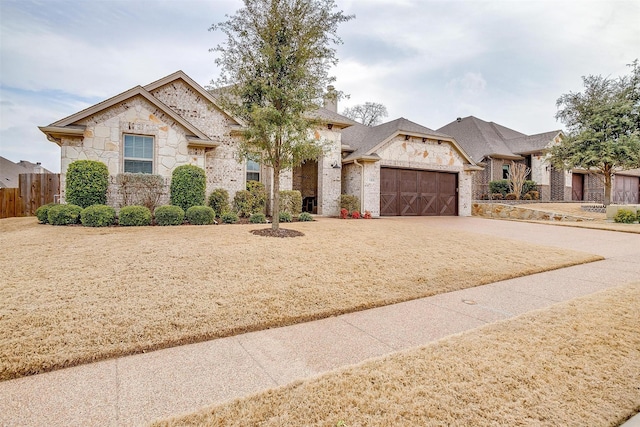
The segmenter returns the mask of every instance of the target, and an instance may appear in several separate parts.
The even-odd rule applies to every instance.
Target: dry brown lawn
[[[617,426],[640,410],[640,282],[584,297],[446,338],[433,344],[374,359],[311,379],[210,408],[195,414],[156,423],[157,426],[346,426],[433,426],[450,425],[483,426],[507,425],[582,426]]]
[[[93,361],[331,316],[479,285],[556,268],[602,259],[593,255],[435,228],[424,222],[322,219],[311,223],[294,223],[286,227],[304,232],[306,236],[284,239],[262,237],[249,233],[260,225],[91,228],[41,225],[33,218],[0,219],[0,263],[3,272],[0,281],[0,381]]]

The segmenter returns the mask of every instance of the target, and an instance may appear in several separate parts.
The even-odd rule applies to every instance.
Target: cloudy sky
[[[435,130],[457,118],[472,115],[530,134],[563,128],[555,119],[556,100],[562,93],[581,90],[581,76],[593,74],[615,77],[629,73],[626,65],[640,56],[640,1],[620,1],[543,1],[336,0],[339,8],[357,18],[341,25],[339,33],[345,43],[338,47],[339,64],[333,71],[336,87],[351,96],[338,109],[369,101],[386,104],[390,120],[401,116]],[[210,49],[223,41],[222,34],[207,31],[212,24],[223,20],[242,6],[242,0],[0,0],[0,156],[14,160],[39,161],[52,172],[60,171],[60,149],[37,129],[138,85],[144,85],[180,69],[204,86],[219,75]]]

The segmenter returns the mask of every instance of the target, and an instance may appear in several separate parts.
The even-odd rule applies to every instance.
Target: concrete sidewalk
[[[379,221],[428,221],[434,225],[603,255],[606,260],[505,281],[379,308],[286,327],[250,333],[212,341],[94,363],[0,383],[0,426],[142,425],[160,418],[193,411],[203,406],[243,396],[405,348],[423,345],[446,336],[604,289],[640,280],[640,235],[474,218],[394,218]]]

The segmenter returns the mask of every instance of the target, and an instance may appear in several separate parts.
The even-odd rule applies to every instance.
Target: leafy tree
[[[550,161],[555,167],[563,169],[583,168],[601,174],[605,188],[604,200],[607,205],[611,203],[611,191],[612,177],[616,172],[640,167],[640,67],[637,59],[631,64],[632,74],[615,79],[593,76],[583,77],[584,93],[570,93],[562,95],[557,102],[558,110],[556,117],[568,126],[568,136],[559,144],[552,147]]]
[[[304,160],[317,158],[323,151],[322,144],[312,138],[310,130],[320,123],[309,114],[321,107],[324,90],[335,78],[328,75],[329,68],[337,64],[336,51],[331,45],[342,43],[337,34],[338,25],[354,17],[333,10],[336,6],[333,0],[244,0],[244,7],[224,22],[213,25],[209,30],[221,30],[226,36],[226,42],[211,50],[220,54],[215,63],[221,68],[221,75],[215,83],[221,106],[244,123],[243,140],[240,144],[240,155],[273,168],[274,174],[273,192],[274,196],[272,229],[277,230],[279,226],[280,172],[301,164]]]
[[[367,126],[374,126],[380,124],[383,118],[389,116],[386,108],[383,104],[371,102],[365,102],[365,104],[356,105],[350,108],[345,108],[343,115],[361,123]]]

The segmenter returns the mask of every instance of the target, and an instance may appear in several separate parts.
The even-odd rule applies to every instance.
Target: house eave
[[[46,135],[48,140],[57,144],[57,145],[61,145],[63,137],[75,137],[75,138],[84,136],[85,127],[81,126],[70,127],[62,126],[39,126],[38,129]]]
[[[463,170],[466,171],[481,171],[485,168],[479,165],[466,164],[463,166]]]
[[[215,148],[221,145],[222,144],[218,141],[201,139],[199,138],[189,138],[188,136],[187,141],[187,145],[191,147],[200,148]]]

